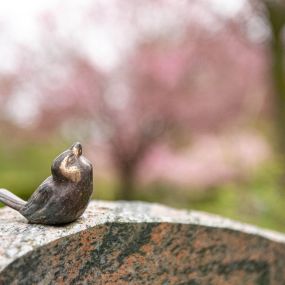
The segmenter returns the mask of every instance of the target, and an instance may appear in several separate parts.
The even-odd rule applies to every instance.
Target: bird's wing
[[[48,179],[43,182],[33,194],[27,202],[25,206],[21,211],[24,216],[29,216],[40,210],[47,204],[49,200],[52,196],[54,191],[53,190],[53,186],[49,181]]]

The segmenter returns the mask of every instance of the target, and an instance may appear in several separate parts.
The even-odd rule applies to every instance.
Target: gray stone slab
[[[237,222],[217,216],[195,211],[176,210],[162,205],[139,202],[114,202],[92,201],[83,216],[77,221],[66,226],[58,227],[28,224],[24,218],[12,209],[4,208],[0,210],[0,284],[180,284],[285,284],[285,235],[253,226]]]

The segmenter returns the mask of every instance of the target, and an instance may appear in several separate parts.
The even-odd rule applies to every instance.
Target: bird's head
[[[66,150],[58,156],[54,160],[51,168],[54,178],[67,180],[71,181],[75,183],[79,183],[82,179],[85,174],[89,174],[92,170],[92,166],[90,162],[86,158],[82,156],[82,146],[80,142],[75,142],[70,148]]]

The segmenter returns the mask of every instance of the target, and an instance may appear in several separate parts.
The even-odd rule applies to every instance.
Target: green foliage
[[[244,222],[255,224],[260,226],[285,232],[285,223],[284,225],[285,216],[284,207],[285,209],[284,189],[281,189],[277,182],[280,173],[280,167],[274,161],[261,167],[259,171],[250,175],[246,181],[241,181],[237,183],[226,184],[215,188],[202,190],[200,189],[178,189],[174,186],[156,185],[146,191],[140,191],[139,198],[144,200],[161,202],[175,207],[192,209],[204,211],[221,215]]]
[[[38,185],[46,178],[50,175],[50,165],[55,156],[55,153],[60,153],[62,149],[62,145],[38,144],[27,143],[19,145],[15,143],[8,144],[2,144],[0,148],[0,157],[1,161],[0,168],[0,178],[1,188],[5,188],[10,190],[24,199],[27,199],[35,190]]]
[[[95,190],[93,194],[92,199],[109,200],[115,200],[116,194],[116,189],[119,189],[119,186],[117,181],[113,179],[106,179],[98,177],[97,178],[95,173],[94,182],[94,190]]]

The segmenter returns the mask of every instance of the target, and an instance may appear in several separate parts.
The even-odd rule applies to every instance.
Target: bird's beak
[[[74,155],[78,157],[82,155],[82,147],[81,143],[77,142],[73,144],[70,149],[71,149],[74,154]]]

